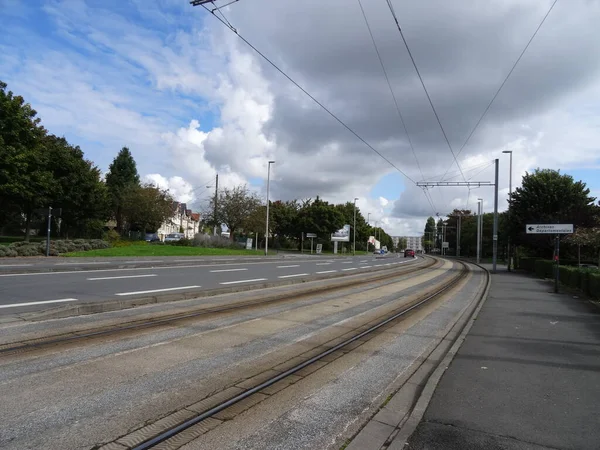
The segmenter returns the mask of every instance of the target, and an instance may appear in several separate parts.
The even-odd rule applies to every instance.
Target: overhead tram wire
[[[361,0],[357,0],[363,17],[376,53],[389,89],[395,105],[396,110],[408,140],[409,144],[422,177],[424,180],[424,175],[420,165],[411,139],[402,114],[396,97],[391,84],[390,80],[375,39],[364,9]]]
[[[457,158],[451,145],[441,121],[429,94],[412,53],[403,33],[393,6],[390,0],[386,0],[391,13],[404,44],[410,58],[426,95],[437,121],[447,145],[450,150],[456,164],[459,170],[462,174],[462,170]]]
[[[380,52],[373,34],[371,27],[369,23],[363,6],[361,0],[357,0],[364,20],[380,64],[395,106],[396,110],[405,133],[421,176],[422,181],[425,178],[421,167],[409,133],[392,86]],[[434,204],[433,199],[429,193],[427,187],[423,187],[423,192],[431,207],[434,213],[437,211]]]
[[[492,105],[505,85],[529,47],[558,1],[559,0],[554,0],[554,1],[544,16],[522,51],[503,81],[488,104],[467,138],[457,153],[457,158],[468,143],[482,121],[489,111]]]
[[[293,84],[333,118],[370,149],[415,185],[417,184],[411,177],[399,168],[386,157],[376,149],[355,131],[312,95],[310,93],[272,61],[245,38],[232,26],[218,16],[204,4],[200,4],[206,11],[210,13],[225,26],[233,32],[247,45]]]

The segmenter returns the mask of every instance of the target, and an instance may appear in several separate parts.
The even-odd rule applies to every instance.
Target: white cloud
[[[388,205],[389,201],[384,197],[380,196],[379,198],[379,202],[382,207],[386,207]]]
[[[153,184],[161,189],[168,190],[175,200],[184,203],[188,203],[194,201],[196,197],[194,187],[180,176],[175,176],[167,178],[159,174],[148,174],[143,177],[143,181]]]

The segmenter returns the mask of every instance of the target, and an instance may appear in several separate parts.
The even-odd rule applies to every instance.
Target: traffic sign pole
[[[554,260],[555,266],[555,287],[554,292],[557,293],[559,292],[559,248],[560,236],[556,234],[555,241],[555,258],[554,256],[555,262]]]

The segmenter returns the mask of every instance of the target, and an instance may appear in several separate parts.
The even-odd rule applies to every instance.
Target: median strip
[[[122,293],[117,293],[114,295],[121,296],[135,295],[142,294],[148,294],[152,293],[163,292],[190,289],[199,288],[202,286],[194,285],[192,286],[187,286],[179,287],[167,288],[152,290],[139,291]]]
[[[155,277],[158,275],[154,274],[147,274],[143,275],[137,275],[123,276],[109,277],[105,277],[87,278],[88,282],[89,281],[108,280],[121,279],[140,278],[147,277]]]
[[[65,299],[52,300],[42,301],[30,302],[5,305],[0,305],[0,308],[9,308],[16,307],[29,306],[47,304],[56,303],[77,301],[77,299],[73,298],[67,298]]]
[[[303,276],[307,276],[310,274],[306,273],[302,273],[298,274],[294,274],[281,276],[278,276],[278,278],[287,278]]]
[[[243,283],[256,282],[261,281],[265,281],[268,279],[266,278],[259,278],[257,279],[239,280],[235,281],[223,282],[219,283],[222,285],[227,285]]]

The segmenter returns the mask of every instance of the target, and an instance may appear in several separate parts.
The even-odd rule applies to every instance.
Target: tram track
[[[161,431],[157,433],[157,427],[152,425],[144,427],[145,433],[141,430],[133,431],[132,436],[119,438],[116,443],[127,448],[137,450],[144,450],[154,448],[179,448],[180,436],[202,427],[203,423],[210,423],[211,418],[221,415],[245,402],[252,405],[254,397],[259,396],[274,385],[284,383],[287,378],[296,376],[300,373],[311,373],[311,367],[338,357],[354,349],[359,345],[391,326],[396,324],[414,311],[436,299],[440,298],[467,277],[469,273],[468,265],[458,260],[456,264],[461,268],[453,276],[431,289],[395,310],[367,323],[350,333],[329,341],[310,351],[305,353],[304,360],[288,365],[283,364],[280,372],[270,377],[258,376],[252,378],[257,381],[239,394],[230,396],[224,395],[227,389],[199,402],[207,407],[202,412],[195,408],[198,413],[193,416],[182,421],[181,416],[176,413],[170,418],[164,418],[160,420],[165,425]],[[210,429],[209,424],[204,427]]]

